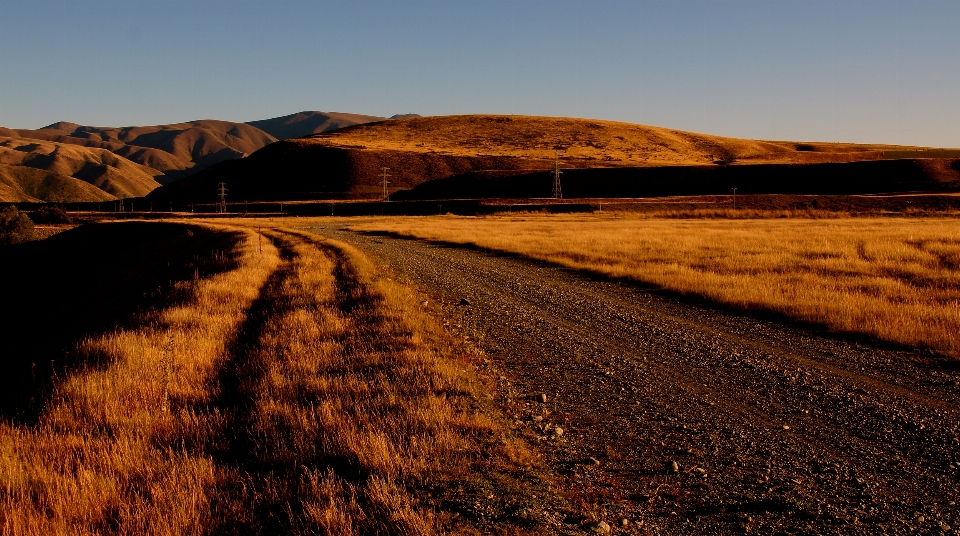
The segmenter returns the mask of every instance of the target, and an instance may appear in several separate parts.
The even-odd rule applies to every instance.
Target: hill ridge
[[[382,167],[390,168],[390,191],[409,188],[430,181],[487,170],[503,170],[510,173],[526,173],[552,169],[557,148],[563,149],[559,164],[566,169],[705,167],[709,169],[767,164],[800,166],[882,160],[886,151],[915,150],[919,148],[886,145],[746,140],[608,120],[488,114],[407,118],[358,124],[332,131],[277,142],[241,160],[222,163],[184,181],[159,188],[151,196],[163,199],[213,203],[216,183],[228,182],[234,200],[359,198],[376,199],[382,195]],[[884,165],[876,169],[894,169]]]
[[[383,117],[340,112],[302,111],[292,114],[263,120],[251,121],[246,124],[256,127],[280,140],[301,137],[333,130],[357,124],[387,120]]]

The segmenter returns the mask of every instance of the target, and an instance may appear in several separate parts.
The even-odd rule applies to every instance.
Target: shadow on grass
[[[262,381],[271,364],[266,361],[280,358],[261,349],[262,339],[269,331],[271,323],[302,306],[295,297],[285,293],[284,288],[295,275],[293,242],[280,238],[270,238],[279,251],[282,263],[265,283],[228,348],[228,356],[217,380],[219,395],[211,405],[229,418],[228,431],[221,435],[224,441],[213,446],[211,453],[214,459],[235,471],[234,478],[222,486],[226,489],[225,499],[217,502],[212,518],[214,522],[208,533],[216,535],[293,533],[311,524],[304,519],[303,504],[298,497],[308,469],[318,472],[331,470],[346,481],[354,483],[365,481],[369,475],[355,455],[323,454],[315,458],[298,456],[295,446],[288,444],[295,439],[296,432],[275,421],[277,437],[264,437],[257,424],[265,416],[257,413],[258,400],[262,399]],[[349,298],[339,305],[342,311],[352,311],[359,305]],[[265,441],[276,441],[278,445],[272,446]],[[338,265],[338,276],[344,268]]]
[[[81,340],[118,328],[135,329],[147,319],[143,313],[172,305],[188,298],[192,292],[179,282],[205,277],[236,267],[234,251],[241,237],[240,233],[222,232],[194,225],[163,223],[127,222],[86,225],[43,241],[0,247],[0,279],[4,287],[0,328],[0,417],[24,424],[35,423],[59,380],[82,368],[107,364],[81,360],[74,351]]]

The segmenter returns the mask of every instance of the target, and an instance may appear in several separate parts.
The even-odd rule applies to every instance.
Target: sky
[[[639,123],[720,135],[758,139],[855,142],[960,147],[960,1],[802,0],[592,0],[297,1],[273,0],[71,0],[0,0],[0,126],[34,129],[61,120],[100,126],[150,125],[209,118],[237,121],[264,119],[307,110],[335,111],[387,116],[403,113],[430,115],[489,113],[583,117]]]

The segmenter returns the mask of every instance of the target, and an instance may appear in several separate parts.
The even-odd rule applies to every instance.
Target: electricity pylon
[[[556,157],[555,161],[555,165],[553,187],[553,191],[552,193],[553,197],[558,199],[562,198],[562,194],[560,176],[563,172],[559,169],[559,152],[555,150]]]
[[[227,192],[228,191],[224,182],[220,182],[218,185],[219,200],[218,205],[218,213],[226,213],[226,200],[225,200]]]
[[[390,168],[384,166],[382,168],[383,190],[383,201],[389,201],[388,185],[389,183],[387,179],[391,176],[387,173]]]

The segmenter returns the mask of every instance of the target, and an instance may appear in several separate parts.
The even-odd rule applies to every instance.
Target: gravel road
[[[786,321],[739,314],[640,285],[600,280],[560,268],[508,256],[405,239],[358,234],[319,224],[310,230],[356,244],[423,289],[454,334],[472,339],[485,353],[499,380],[498,400],[519,431],[539,449],[586,520],[604,519],[616,533],[659,534],[857,534],[960,533],[960,367],[936,356],[851,337],[838,337]]]

